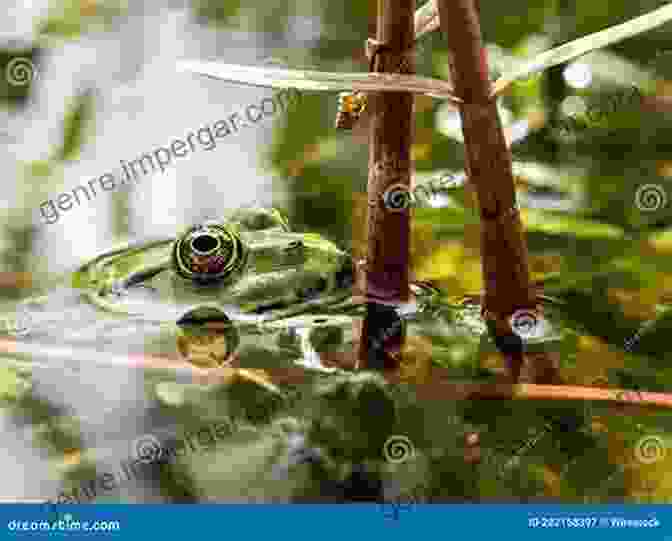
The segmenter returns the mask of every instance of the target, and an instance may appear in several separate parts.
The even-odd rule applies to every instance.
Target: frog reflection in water
[[[67,301],[76,305],[69,315],[65,306],[59,316],[58,343],[88,343],[106,351],[122,348],[126,352],[172,355],[176,352],[200,368],[218,368],[237,359],[241,366],[260,369],[302,363],[316,369],[323,369],[324,352],[353,356],[355,340],[352,324],[364,315],[365,305],[353,298],[353,259],[333,243],[316,234],[292,232],[284,219],[276,209],[249,208],[236,210],[227,220],[206,222],[189,228],[178,237],[148,241],[105,253],[79,268],[73,275],[72,285],[77,293]],[[29,340],[44,338],[49,328],[40,325],[40,312],[49,313],[48,297],[24,303],[37,316]],[[78,318],[76,328],[68,334],[66,326]],[[50,311],[57,314],[58,302]]]

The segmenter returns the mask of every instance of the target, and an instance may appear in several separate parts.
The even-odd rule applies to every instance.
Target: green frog
[[[71,276],[70,284],[43,297],[33,298],[22,303],[25,333],[12,332],[19,342],[47,343],[92,348],[102,353],[153,355],[185,359],[200,368],[215,369],[236,361],[239,367],[260,369],[299,364],[322,371],[340,370],[337,365],[325,366],[324,357],[353,354],[357,323],[365,314],[365,304],[353,296],[356,268],[351,256],[332,242],[317,234],[292,232],[287,221],[275,208],[245,208],[236,210],[221,220],[204,222],[190,227],[178,236],[129,244],[102,254],[78,268]]]

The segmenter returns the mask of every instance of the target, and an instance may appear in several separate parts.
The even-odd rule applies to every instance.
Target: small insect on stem
[[[366,109],[367,101],[366,95],[359,90],[354,92],[342,92],[339,94],[338,109],[335,125],[336,129],[351,129]]]

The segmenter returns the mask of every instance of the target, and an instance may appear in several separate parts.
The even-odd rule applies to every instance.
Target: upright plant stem
[[[487,61],[482,41],[478,13],[474,0],[437,0],[442,30],[446,35],[451,56],[451,74],[457,95],[465,101],[460,107],[469,179],[477,194],[481,225],[481,255],[485,289],[483,299],[484,315],[492,325],[491,329],[500,348],[507,357],[514,380],[517,380],[523,353],[512,342],[516,342],[507,319],[517,310],[534,308],[536,295],[530,281],[527,250],[516,202],[511,160],[495,101],[489,99],[490,89]]]
[[[387,209],[382,195],[394,184],[410,189],[410,150],[412,139],[412,120],[413,94],[404,92],[387,92],[370,96],[371,119],[368,188],[368,249],[366,271],[367,313],[363,326],[359,357],[361,368],[395,368],[396,360],[384,351],[390,344],[390,340],[381,339],[394,319],[391,306],[408,300],[408,259],[410,234],[409,209],[393,210]],[[375,57],[373,69],[379,72],[404,73],[411,74],[415,72],[412,55],[407,54],[414,42],[414,0],[377,0],[377,40],[385,45]],[[401,337],[397,336],[391,342],[396,342],[394,347],[400,347]]]

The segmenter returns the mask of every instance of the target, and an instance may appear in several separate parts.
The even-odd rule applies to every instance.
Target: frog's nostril
[[[208,233],[204,233],[199,235],[192,238],[191,243],[191,247],[193,251],[199,255],[207,255],[218,249],[220,245],[220,242],[218,238]]]

